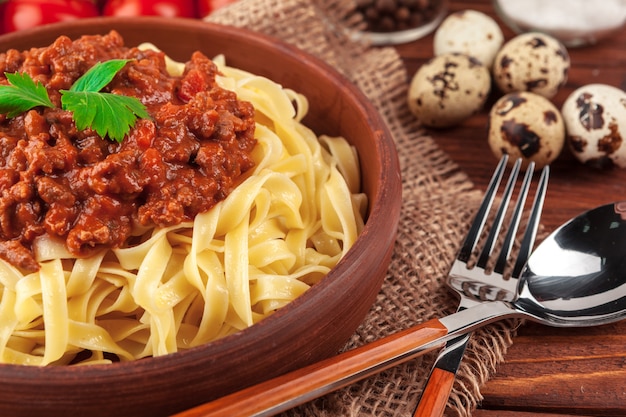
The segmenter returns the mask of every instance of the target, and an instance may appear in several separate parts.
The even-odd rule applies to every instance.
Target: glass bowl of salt
[[[576,0],[493,0],[495,11],[504,22],[514,31],[518,33],[537,31],[545,33],[558,39],[567,47],[576,47],[592,45],[618,31],[623,30],[626,23],[626,0],[602,0],[598,1]]]

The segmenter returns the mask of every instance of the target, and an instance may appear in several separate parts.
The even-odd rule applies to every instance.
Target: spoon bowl
[[[626,201],[602,206],[579,215],[556,230],[542,242],[530,258],[520,279],[519,297],[514,303],[516,307],[532,315],[543,323],[558,326],[591,326],[612,322],[626,318]]]

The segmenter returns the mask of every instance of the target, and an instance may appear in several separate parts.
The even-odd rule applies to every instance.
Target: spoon
[[[557,229],[536,248],[520,277],[515,291],[481,285],[468,285],[466,280],[463,290],[470,297],[493,294],[494,301],[486,301],[440,319],[434,319],[325,360],[288,373],[183,412],[177,417],[206,416],[270,416],[289,409],[442,346],[446,341],[497,320],[516,317],[529,319],[546,325],[558,327],[579,327],[606,324],[626,318],[626,201],[604,205],[583,213]],[[503,292],[509,296],[502,299]]]

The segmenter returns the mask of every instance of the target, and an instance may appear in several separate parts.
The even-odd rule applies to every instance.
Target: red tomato
[[[94,1],[88,0],[9,0],[2,3],[0,11],[1,13],[0,29],[4,33],[61,21],[89,17],[95,17],[99,15],[97,7]]]
[[[179,17],[196,18],[195,1],[191,0],[107,0],[103,9],[103,15],[108,16],[147,16],[145,15],[172,17]]]
[[[236,2],[238,0],[198,0],[198,16],[201,18],[208,16],[211,12],[232,3]]]

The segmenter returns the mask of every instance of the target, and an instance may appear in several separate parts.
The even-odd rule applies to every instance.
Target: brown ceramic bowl
[[[352,249],[328,276],[298,299],[265,320],[239,333],[194,349],[165,356],[131,362],[77,367],[41,367],[0,365],[0,416],[156,416],[172,414],[296,368],[335,354],[361,323],[380,289],[391,257],[401,202],[401,182],[396,152],[392,138],[379,115],[361,92],[328,65],[301,51],[270,38],[236,28],[220,26],[199,21],[151,18],[77,20],[0,37],[0,51],[49,45],[59,34],[75,38],[85,34],[103,34],[114,28],[121,33],[127,46],[150,40],[175,59],[186,60],[194,50],[200,50],[209,56],[224,52],[230,65],[237,66],[268,77],[307,96],[311,103],[310,114],[304,122],[318,133],[345,136],[358,150],[362,166],[363,186],[370,203],[366,226]]]

